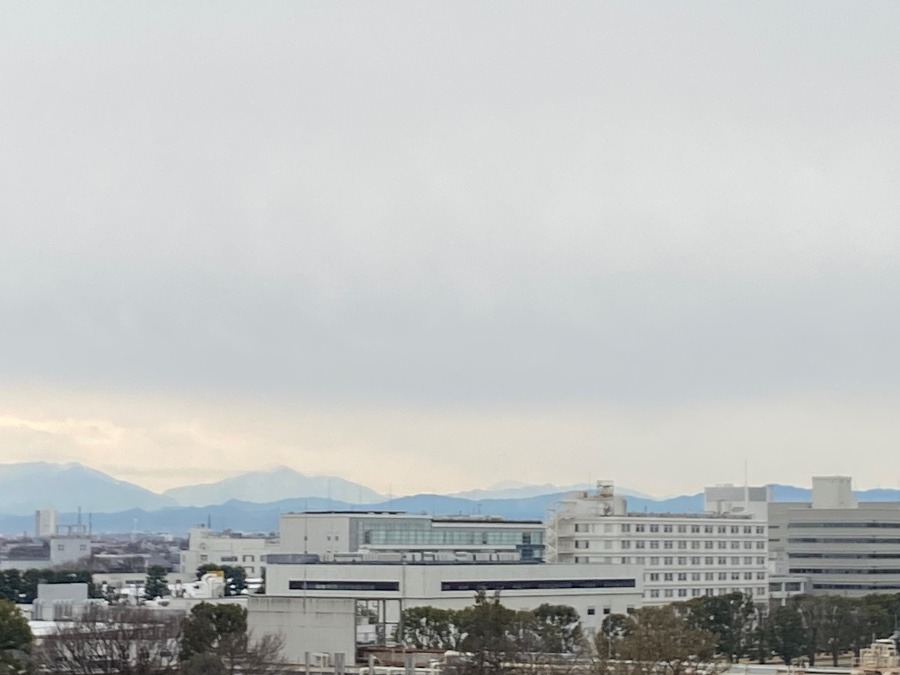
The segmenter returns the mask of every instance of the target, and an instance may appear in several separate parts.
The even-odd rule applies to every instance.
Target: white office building
[[[815,594],[837,594],[845,596],[859,596],[871,593],[897,593],[900,589],[900,502],[871,502],[857,503],[851,488],[851,478],[844,476],[826,476],[812,478],[812,502],[777,502],[770,505],[770,544],[777,578],[773,578],[774,591],[788,592],[788,582],[793,593],[805,591]]]
[[[764,505],[768,500],[767,488],[735,488],[730,485],[707,489],[706,506],[715,510],[700,514],[628,513],[625,498],[615,494],[612,483],[600,481],[597,490],[572,493],[554,507],[548,519],[547,538],[547,560],[554,563],[634,565],[642,569],[645,605],[661,605],[697,597],[740,592],[750,595],[759,603],[768,600],[768,531]]]
[[[225,565],[233,567],[243,567],[248,577],[257,578],[261,576],[266,563],[266,557],[276,546],[276,541],[260,536],[244,536],[240,534],[227,532],[221,533],[214,532],[203,526],[189,530],[188,549],[180,551],[180,572],[193,575],[200,566],[208,564]]]
[[[577,610],[587,630],[596,630],[609,613],[625,613],[640,606],[642,598],[642,569],[626,565],[552,564],[512,562],[508,563],[378,561],[316,562],[311,555],[271,554],[268,565],[266,595],[248,597],[249,623],[256,634],[279,633],[286,639],[285,654],[289,662],[300,663],[306,652],[344,652],[351,658],[356,645],[357,608],[364,605],[377,607],[380,621],[395,625],[401,609],[419,606],[459,609],[471,606],[477,591],[499,592],[502,605],[517,610],[531,610],[545,603],[570,605]],[[394,631],[389,627],[381,632],[384,638],[391,636]]]
[[[48,508],[35,511],[35,538],[48,538],[57,534],[58,524],[57,526],[58,516],[57,510],[52,508]]]
[[[537,561],[543,558],[544,524],[536,520],[515,521],[486,516],[430,516],[388,511],[325,511],[281,514],[280,523],[280,551],[287,553],[310,553],[329,560],[344,554],[369,553],[400,553],[410,560],[424,560],[453,559],[457,554],[482,561]]]

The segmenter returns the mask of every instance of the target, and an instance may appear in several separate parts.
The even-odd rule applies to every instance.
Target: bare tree
[[[45,638],[36,653],[36,659],[42,671],[55,674],[90,675],[104,674],[137,675],[155,675],[178,672],[178,648],[181,620],[177,613],[153,611],[143,608],[93,606],[79,619],[67,623]]]

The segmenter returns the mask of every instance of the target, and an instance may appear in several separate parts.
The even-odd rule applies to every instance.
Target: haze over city
[[[900,319],[900,189],[899,7],[894,3],[659,3],[323,4],[22,4],[7,7],[0,27],[0,430],[0,462],[81,462],[156,491],[276,465],[352,479],[387,494],[464,491],[504,480],[565,485],[604,477],[657,497],[746,480],[807,485],[812,474],[852,474],[856,487],[899,486],[900,474],[883,468],[900,444]]]

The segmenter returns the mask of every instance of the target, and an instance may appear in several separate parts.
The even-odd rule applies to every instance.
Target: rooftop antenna
[[[88,535],[91,536],[92,534],[92,513],[88,513]]]
[[[211,513],[208,513],[207,518],[207,529],[211,531]]]
[[[82,507],[79,505],[77,509],[77,531],[79,534],[82,533]]]

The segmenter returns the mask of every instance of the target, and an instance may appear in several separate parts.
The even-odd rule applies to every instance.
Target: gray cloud
[[[640,404],[825,390],[858,393],[896,392],[900,252],[896,234],[900,200],[896,33],[900,17],[896,5],[665,4],[324,5],[22,6],[0,29],[0,140],[4,149],[0,161],[0,295],[2,378],[141,389],[215,390],[304,397],[333,402],[360,400],[457,405],[610,401]]]

